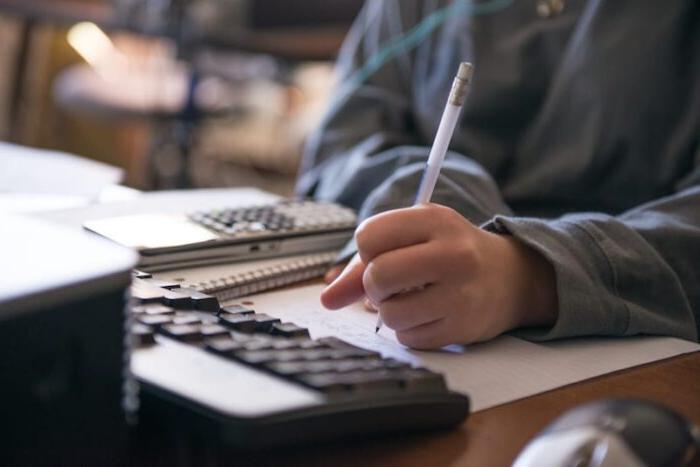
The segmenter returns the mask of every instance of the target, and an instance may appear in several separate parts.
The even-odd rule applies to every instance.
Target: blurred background
[[[359,0],[0,0],[0,95],[0,140],[10,143],[0,146],[0,192],[11,192],[13,184],[41,191],[48,178],[69,176],[63,185],[80,184],[85,177],[94,180],[99,169],[106,179],[136,190],[212,187],[254,186],[284,195],[291,194],[304,140],[321,116],[334,81],[332,64],[347,30],[363,3]],[[50,168],[59,159],[74,167],[76,171],[58,169],[36,181],[33,171]],[[20,146],[61,152],[16,151]]]

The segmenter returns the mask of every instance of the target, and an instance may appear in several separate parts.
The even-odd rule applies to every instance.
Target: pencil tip
[[[379,333],[378,332],[380,328],[378,327],[375,328],[375,333]]]

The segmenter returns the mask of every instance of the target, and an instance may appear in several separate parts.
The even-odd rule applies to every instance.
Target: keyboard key
[[[142,314],[146,314],[146,311],[152,308],[155,309],[159,309],[164,306],[157,303],[153,303],[155,304],[137,305],[132,305],[130,308],[130,312],[135,315]],[[157,314],[159,313],[154,313]]]
[[[309,337],[309,333],[308,329],[300,327],[292,323],[273,323],[271,331],[271,334],[286,337]]]
[[[134,303],[139,304],[157,303],[161,301],[166,291],[164,289],[149,287],[142,287],[132,286],[131,291],[131,298]]]
[[[355,392],[376,391],[399,391],[402,387],[402,380],[399,374],[395,371],[380,369],[382,370],[343,373],[343,379]]]
[[[172,323],[172,317],[168,315],[140,315],[137,319],[138,322],[147,326],[151,326],[155,328],[163,325]]]
[[[401,371],[400,373],[402,384],[405,390],[411,392],[443,392],[447,390],[445,381],[442,375],[430,371],[422,368],[411,368]]]
[[[340,360],[350,358],[361,358],[378,356],[378,354],[360,349],[363,353],[353,349],[343,350],[330,349],[321,347],[322,348],[298,349],[283,351],[278,351],[278,360],[283,361],[299,360],[302,361],[335,360]]]
[[[205,349],[213,353],[227,357],[231,357],[234,352],[242,349],[241,343],[234,340],[229,337],[218,337],[214,338],[205,340]]]
[[[270,362],[284,360],[287,356],[292,359],[295,357],[289,353],[285,355],[286,351],[264,350],[243,350],[235,353],[235,358],[245,363],[252,365],[259,365]]]
[[[179,282],[167,281],[157,279],[149,277],[150,278],[139,278],[145,283],[151,286],[170,290],[180,288],[181,284]]]
[[[350,387],[343,382],[339,377],[339,375],[332,373],[326,373],[322,374],[310,374],[301,376],[296,380],[313,388],[328,394],[338,394],[347,393],[350,391]]]
[[[317,341],[331,348],[336,350],[332,358],[340,359],[347,358],[355,358],[378,357],[380,355],[376,352],[370,351],[354,345],[332,336],[319,339]]]
[[[191,299],[189,295],[180,291],[170,291],[163,289],[164,293],[161,302],[165,305],[175,308],[180,309],[189,309],[193,308],[193,304]]]
[[[306,338],[299,338],[295,339],[290,339],[297,344],[299,348],[304,349],[310,349],[329,348],[327,345],[319,341]]]
[[[309,371],[307,362],[299,362],[297,361],[287,362],[271,361],[273,362],[268,362],[265,366],[270,370],[274,372],[283,376],[288,376],[306,373],[310,372]]]
[[[258,350],[275,350],[274,343],[276,340],[264,337],[252,339],[243,343],[243,347],[247,350],[253,351]]]
[[[329,349],[325,349],[321,348],[319,349],[304,349],[298,351],[299,358],[297,359],[304,360],[320,360],[327,359],[331,357],[330,352],[333,350]]]
[[[308,373],[318,373],[331,371],[338,373],[343,373],[357,371],[368,371],[382,369],[384,368],[382,360],[378,359],[349,359],[345,360],[324,360],[315,362],[311,362],[308,366]]]
[[[247,333],[231,330],[230,333],[231,338],[238,342],[243,343],[249,342],[257,339],[261,335],[256,335],[251,333]]]
[[[246,315],[250,314],[254,314],[255,312],[254,310],[248,307],[241,305],[234,305],[221,308],[221,313],[233,314]]]
[[[182,325],[193,325],[201,323],[200,319],[195,315],[185,314],[174,316],[172,320],[173,324]]]
[[[252,333],[256,331],[258,324],[256,320],[250,315],[245,315],[241,316],[235,315],[228,315],[226,314],[219,317],[219,324],[233,330],[246,333]]]
[[[271,371],[286,376],[307,373],[326,373],[328,372],[339,373],[355,371],[366,371],[383,369],[383,362],[379,359],[351,359],[349,360],[329,360],[307,361],[279,362],[272,362],[266,365]]]
[[[135,347],[144,347],[150,345],[155,344],[154,333],[153,329],[151,327],[138,323],[131,326],[131,332],[132,342]]]
[[[309,339],[297,338],[286,338],[282,339],[275,339],[273,342],[273,348],[277,350],[302,349],[306,342],[314,342]]]
[[[145,305],[138,307],[133,308],[140,308],[143,313],[147,315],[174,315],[175,311],[173,308],[158,304],[154,304],[150,305]]]
[[[281,320],[265,314],[252,314],[254,315],[247,315],[254,318],[257,324],[256,328],[256,332],[269,333],[272,329],[273,324],[282,322]]]
[[[351,344],[338,338],[333,336],[323,337],[317,341],[329,347],[337,349],[356,349],[365,350],[361,348]]]
[[[321,391],[328,392],[336,392],[340,385],[343,389],[355,392],[395,392],[401,389],[402,385],[401,380],[399,375],[392,371],[384,370],[377,370],[373,371],[344,373],[332,373],[310,374],[300,375],[297,379],[301,382]]]
[[[201,341],[202,337],[199,326],[184,324],[169,324],[159,327],[158,332],[171,338],[184,342],[192,343]]]
[[[357,347],[353,348],[341,349],[332,349],[330,358],[337,359],[357,358],[380,357],[379,353],[371,351]]]
[[[200,332],[204,338],[212,338],[222,336],[229,336],[229,331],[224,327],[220,325],[216,324],[203,324],[200,328]]]
[[[206,294],[199,292],[193,292],[190,297],[194,308],[201,311],[206,311],[211,312],[218,313],[220,309],[220,305],[218,299],[214,296]]]

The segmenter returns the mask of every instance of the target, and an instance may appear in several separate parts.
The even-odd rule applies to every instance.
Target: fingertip
[[[348,305],[360,299],[364,294],[364,290],[362,284],[362,274],[365,267],[360,263],[351,264],[329,285],[323,291],[320,298],[322,305],[329,309],[337,309]]]
[[[342,266],[334,266],[325,273],[324,277],[324,281],[327,285],[328,284],[332,283],[342,272]]]

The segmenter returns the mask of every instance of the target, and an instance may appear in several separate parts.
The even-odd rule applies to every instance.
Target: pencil
[[[417,194],[414,205],[424,204],[429,202],[435,187],[446,153],[450,143],[464,102],[468,92],[473,73],[473,65],[468,62],[462,62],[454,79],[448,99],[440,121]],[[378,314],[375,333],[379,331],[383,325],[380,314]]]

